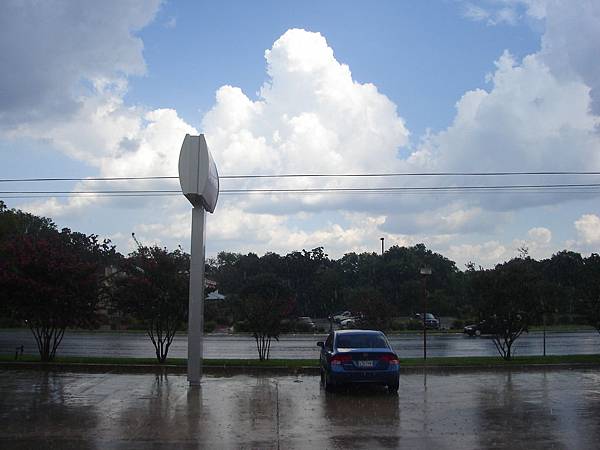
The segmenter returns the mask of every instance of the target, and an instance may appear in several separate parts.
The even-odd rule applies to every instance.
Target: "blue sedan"
[[[320,359],[320,366],[321,382],[328,391],[339,385],[353,383],[367,383],[378,384],[387,386],[390,392],[397,392],[399,387],[399,361],[398,357],[391,347],[383,332],[368,330],[338,330],[329,334],[326,341],[316,343],[321,348]]]

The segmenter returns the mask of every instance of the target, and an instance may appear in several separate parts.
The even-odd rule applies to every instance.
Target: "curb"
[[[139,364],[122,364],[72,363],[48,363],[26,362],[0,362],[0,369],[22,370],[58,371],[62,372],[69,371],[75,372],[126,373],[176,373],[183,374],[187,373],[187,366],[183,365],[161,365]],[[318,374],[320,369],[316,366],[286,367],[287,366],[236,366],[204,365],[202,369],[203,373],[208,374],[232,374]]]

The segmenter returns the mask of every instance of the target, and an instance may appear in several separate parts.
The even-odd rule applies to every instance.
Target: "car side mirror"
[[[315,344],[319,347],[323,348],[324,346],[324,342],[320,341]]]

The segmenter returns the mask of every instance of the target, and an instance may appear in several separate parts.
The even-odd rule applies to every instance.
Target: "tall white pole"
[[[189,302],[188,321],[188,353],[187,366],[188,380],[190,385],[199,385],[202,374],[203,340],[204,316],[204,279],[205,257],[205,209],[201,206],[192,208],[191,258],[190,269]]]
[[[188,380],[191,385],[199,385],[202,374],[204,313],[204,279],[205,257],[205,210],[211,213],[215,210],[219,192],[219,181],[217,169],[208,149],[204,135],[194,136],[186,134],[180,152],[178,169],[180,183],[183,195],[189,200],[193,207],[192,214],[191,252],[188,321]]]

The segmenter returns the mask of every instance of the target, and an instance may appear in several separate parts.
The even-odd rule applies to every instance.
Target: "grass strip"
[[[600,355],[554,355],[550,356],[517,356],[508,362],[498,357],[429,357],[426,362],[421,358],[400,358],[401,367],[442,366],[458,366],[471,367],[500,366],[575,364],[600,364]],[[205,359],[202,363],[206,366],[227,368],[228,367],[248,367],[257,368],[282,367],[289,368],[318,367],[318,359],[272,359],[265,361],[260,361],[256,359]],[[64,357],[56,357],[52,364],[92,364],[115,365],[144,365],[161,366],[155,358],[128,358],[106,357]],[[185,366],[187,360],[183,358],[169,358],[164,365],[179,366]],[[40,363],[40,358],[36,356],[25,355],[18,358],[19,362]],[[14,355],[0,355],[0,362],[15,362]]]

